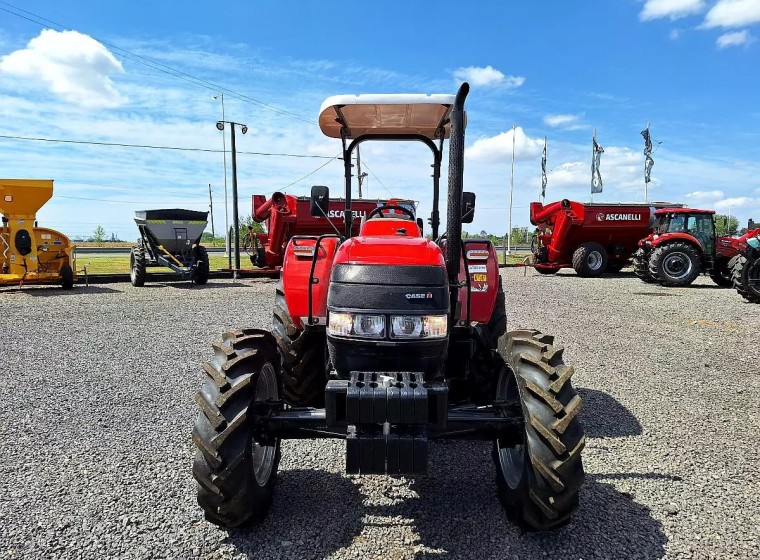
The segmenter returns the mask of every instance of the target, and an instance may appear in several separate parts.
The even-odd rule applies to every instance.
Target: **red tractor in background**
[[[639,247],[634,256],[634,272],[642,280],[649,283],[657,283],[664,286],[688,286],[702,273],[708,274],[718,286],[732,286],[732,272],[728,262],[738,254],[738,247],[744,238],[717,237],[714,220],[715,211],[686,208],[666,208],[655,211],[655,221],[652,233],[639,242]]]
[[[578,415],[582,401],[571,385],[573,369],[563,363],[563,352],[548,335],[526,329],[507,332],[505,299],[495,248],[488,240],[461,239],[462,224],[472,222],[476,195],[463,192],[465,100],[470,87],[465,82],[455,95],[347,95],[331,97],[323,103],[318,123],[325,135],[342,140],[345,184],[344,231],[316,235],[295,235],[288,243],[274,302],[272,332],[248,328],[226,333],[213,345],[214,357],[204,365],[205,380],[196,397],[199,411],[192,438],[197,450],[192,472],[198,484],[198,502],[209,521],[227,528],[259,522],[270,508],[280,455],[280,440],[288,438],[344,438],[348,473],[402,475],[426,472],[429,442],[438,438],[492,441],[498,494],[510,518],[526,529],[547,530],[567,524],[576,508],[584,475],[581,454],[586,439]],[[360,143],[373,140],[420,141],[433,153],[432,241],[425,238],[412,210],[398,204],[381,205],[368,213],[354,235],[351,154]],[[446,232],[439,236],[439,188],[444,139],[450,138]],[[311,216],[327,216],[330,208],[328,187],[312,187]]]
[[[743,298],[752,303],[760,303],[760,227],[749,231],[735,242],[738,254],[730,261],[729,265],[731,269],[733,286]],[[750,221],[750,227],[754,224]]]
[[[536,202],[530,204],[530,221],[538,228],[532,242],[533,264],[536,271],[542,274],[555,274],[562,268],[573,268],[580,277],[597,277],[606,272],[617,273],[628,264],[638,245],[638,241],[649,232],[654,220],[655,208],[679,206],[668,203],[582,203],[565,199],[546,205]]]
[[[269,199],[264,195],[253,195],[252,200],[252,219],[259,223],[266,223],[266,232],[256,233],[249,230],[245,236],[244,249],[248,254],[253,266],[267,270],[278,271],[282,265],[287,244],[294,235],[320,235],[334,233],[336,227],[339,231],[345,229],[344,215],[345,201],[339,198],[330,199],[326,216],[311,216],[310,211],[310,197],[290,195],[276,192]],[[354,216],[364,217],[375,208],[388,203],[387,200],[360,199],[352,202]],[[359,222],[355,221],[352,227],[352,235],[357,235],[359,231]],[[410,205],[414,209],[414,202],[404,201],[404,205]]]

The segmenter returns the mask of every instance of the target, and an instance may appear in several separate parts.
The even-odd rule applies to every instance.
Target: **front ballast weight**
[[[184,281],[188,279],[197,284],[207,284],[210,269],[207,250],[199,242],[206,227],[208,213],[204,212],[180,209],[160,209],[136,212],[135,220],[141,236],[136,246],[132,248],[130,255],[130,279],[133,286],[143,286],[146,280],[148,267],[167,267]]]

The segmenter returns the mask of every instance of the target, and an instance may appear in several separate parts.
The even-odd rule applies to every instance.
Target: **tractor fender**
[[[286,248],[281,274],[284,295],[288,310],[296,328],[303,329],[309,313],[309,288],[311,284],[311,308],[312,324],[325,326],[327,314],[327,297],[334,258],[339,242],[338,237],[326,237],[321,240],[315,254],[317,240],[314,236],[306,237],[295,236],[289,242]],[[314,263],[314,273],[310,274]]]
[[[685,233],[677,232],[679,233],[670,233],[659,235],[655,237],[654,236],[650,242],[652,248],[655,248],[661,245],[675,241],[680,241],[688,243],[695,247],[701,257],[704,257],[704,250],[700,242],[692,235]]]

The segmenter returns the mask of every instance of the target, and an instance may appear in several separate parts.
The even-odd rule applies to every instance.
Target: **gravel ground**
[[[190,434],[196,412],[193,397],[201,379],[200,362],[211,354],[209,343],[222,331],[241,325],[267,327],[275,282],[266,280],[212,281],[204,288],[155,284],[137,290],[126,283],[78,288],[69,293],[47,287],[0,291],[2,399],[0,410],[0,557],[9,558],[613,558],[756,558],[760,540],[760,447],[758,342],[760,307],[744,303],[733,290],[718,289],[702,278],[691,289],[665,289],[644,284],[628,274],[587,281],[565,272],[551,278],[512,268],[504,272],[511,327],[535,327],[554,334],[567,348],[566,361],[577,366],[575,384],[584,398],[583,420],[589,438],[584,457],[587,476],[575,522],[554,534],[523,535],[509,524],[496,498],[489,444],[444,442],[433,446],[429,476],[414,479],[344,476],[342,441],[285,441],[273,512],[261,526],[247,531],[223,531],[205,522],[195,501]]]

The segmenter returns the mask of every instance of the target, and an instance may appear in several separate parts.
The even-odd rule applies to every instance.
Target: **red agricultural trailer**
[[[682,205],[662,202],[640,203],[582,203],[565,199],[545,206],[539,202],[530,203],[530,222],[537,227],[532,246],[533,257],[535,269],[541,274],[554,274],[562,268],[573,268],[580,276],[595,277],[607,272],[617,273],[628,264],[641,239],[649,234],[653,222],[655,209],[680,207]]]
[[[275,192],[269,199],[264,195],[253,195],[252,200],[252,216],[255,222],[266,224],[266,232],[250,234],[246,236],[245,248],[253,265],[265,271],[279,271],[282,265],[286,246],[292,237],[306,235],[317,236],[333,234],[336,227],[340,232],[345,229],[344,212],[346,205],[344,198],[330,198],[326,216],[312,216],[310,212],[310,198]],[[352,223],[352,235],[358,235],[361,220],[377,207],[389,204],[388,200],[372,199],[352,200],[353,216],[359,219]],[[414,211],[415,205],[410,201],[394,201],[393,204],[400,204]]]

